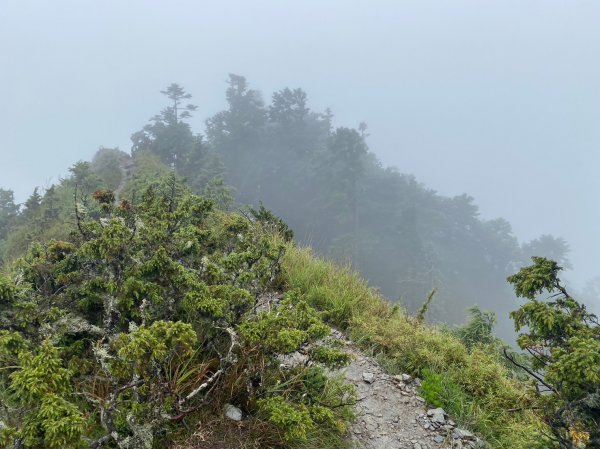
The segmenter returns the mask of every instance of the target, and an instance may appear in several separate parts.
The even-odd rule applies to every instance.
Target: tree
[[[526,243],[523,243],[521,247],[523,264],[526,264],[533,256],[542,257],[556,261],[559,265],[565,269],[573,269],[572,265],[568,257],[570,250],[568,243],[562,238],[557,238],[551,235],[545,234]]]
[[[17,217],[20,208],[14,203],[14,192],[11,190],[0,189],[0,240],[5,238],[10,228],[14,223]]]
[[[185,92],[184,88],[173,82],[168,88],[160,93],[167,96],[173,103],[172,106],[163,111],[163,115],[171,120],[176,124],[183,119],[191,118],[191,112],[197,111],[197,106],[192,104],[183,105],[181,101],[190,99],[193,96],[189,93]]]
[[[244,203],[255,203],[259,200],[256,197],[261,188],[261,178],[260,174],[263,170],[261,160],[264,164],[269,162],[265,156],[264,133],[264,126],[267,115],[261,95],[258,91],[249,88],[247,81],[243,76],[230,74],[227,82],[226,97],[228,106],[226,110],[219,112],[206,121],[206,135],[211,148],[222,160],[226,168],[226,179],[228,183],[236,188],[239,200]]]
[[[506,356],[512,361],[526,370],[537,386],[539,411],[542,419],[549,425],[553,439],[563,448],[600,448],[600,325],[596,316],[588,312],[585,306],[570,296],[557,275],[562,269],[557,262],[541,257],[532,257],[533,265],[522,268],[519,272],[509,277],[508,282],[512,284],[518,297],[526,298],[527,302],[511,314],[516,330],[522,332],[518,338],[518,345],[531,356],[531,369],[523,366],[512,357]],[[547,301],[538,298],[544,291],[550,295]]]
[[[352,239],[351,243],[352,251],[351,256],[353,261],[358,261],[359,215],[359,184],[365,171],[365,160],[368,150],[366,143],[358,131],[348,128],[340,127],[331,136],[328,148],[331,159],[331,182],[334,186],[335,207],[338,211],[342,229],[346,229]]]
[[[270,120],[279,122],[288,125],[300,123],[305,120],[309,112],[307,105],[307,95],[303,90],[298,88],[293,90],[286,88],[273,94],[272,103],[269,108],[269,116]]]
[[[152,123],[147,125],[140,131],[132,135],[132,154],[142,151],[149,151],[155,154],[166,164],[177,169],[179,173],[187,179],[189,184],[196,193],[202,193],[209,191],[217,198],[228,198],[230,194],[229,189],[221,181],[225,175],[224,167],[219,157],[204,141],[202,135],[193,133],[189,124],[185,121],[197,107],[191,104],[184,105],[183,101],[191,98],[191,94],[187,93],[182,87],[176,84],[171,84],[167,89],[161,92],[171,100],[172,105],[165,108],[157,115],[151,119]]]
[[[132,153],[144,150],[148,150],[158,155],[164,163],[179,168],[183,167],[189,155],[197,149],[197,138],[193,134],[189,125],[183,120],[191,117],[191,113],[198,108],[192,104],[182,105],[183,101],[191,98],[191,94],[187,93],[182,87],[176,84],[171,84],[167,89],[160,92],[171,100],[172,104],[151,119],[151,123],[147,125],[140,131],[133,134],[131,138],[133,144]]]
[[[52,184],[46,191],[42,199],[41,205],[42,221],[42,226],[50,226],[59,217],[61,204],[60,203],[56,185]]]
[[[35,216],[40,209],[42,200],[42,197],[39,192],[39,187],[35,187],[34,190],[27,200],[25,201],[23,214],[28,218]]]

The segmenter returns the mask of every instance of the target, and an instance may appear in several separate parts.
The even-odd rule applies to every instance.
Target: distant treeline
[[[466,195],[451,198],[440,195],[395,168],[384,167],[366,145],[367,127],[362,122],[357,128],[333,127],[331,111],[316,112],[309,109],[304,90],[286,88],[274,93],[267,105],[260,92],[250,88],[244,76],[230,75],[226,92],[228,108],[207,119],[204,134],[194,132],[186,120],[196,108],[187,102],[192,96],[175,83],[163,91],[170,103],[140,131],[133,134],[134,175],[124,191],[131,199],[144,176],[153,177],[152,170],[175,169],[195,191],[214,198],[225,207],[263,204],[289,224],[299,242],[309,244],[322,254],[343,263],[349,263],[391,300],[400,300],[411,311],[417,310],[432,289],[438,289],[429,313],[431,318],[451,323],[465,321],[468,307],[474,305],[497,312],[501,316],[500,329],[505,336],[509,331],[508,311],[516,309],[516,301],[505,279],[534,255],[549,257],[568,269],[568,246],[563,239],[546,235],[526,243],[519,242],[505,219],[482,220],[472,198]],[[11,190],[0,190],[0,248],[3,259],[10,260],[38,231],[50,238],[65,231],[53,228],[59,215],[74,222],[74,194],[76,185],[82,194],[103,186],[116,189],[121,181],[121,164],[128,155],[116,150],[102,150],[91,164],[82,162],[71,167],[71,176],[42,194],[37,189],[22,207],[15,205]]]

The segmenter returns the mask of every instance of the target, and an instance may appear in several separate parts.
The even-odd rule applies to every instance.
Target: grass
[[[299,290],[314,307],[322,311],[330,323],[344,331],[353,340],[376,356],[384,368],[392,374],[406,372],[424,378],[422,393],[431,405],[440,406],[447,410],[460,425],[471,429],[482,435],[493,449],[524,449],[552,447],[539,436],[543,425],[531,411],[527,411],[531,396],[531,386],[516,378],[490,347],[476,346],[470,350],[455,336],[438,328],[426,325],[411,317],[400,306],[391,304],[348,268],[337,266],[313,254],[310,249],[289,245],[283,262],[286,287]],[[525,410],[516,412],[510,410],[517,408]]]

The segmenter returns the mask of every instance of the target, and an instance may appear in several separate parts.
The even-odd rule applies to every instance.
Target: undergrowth
[[[532,386],[524,382],[504,365],[492,347],[482,344],[469,348],[454,334],[422,323],[407,314],[400,306],[389,303],[348,268],[339,267],[314,255],[310,250],[289,244],[283,260],[284,273],[288,288],[297,289],[311,305],[322,312],[330,324],[341,329],[363,348],[376,356],[386,370],[392,374],[407,373],[423,378],[421,393],[431,405],[443,407],[461,425],[479,433],[493,449],[524,449],[553,447],[542,437],[543,425],[531,410]]]

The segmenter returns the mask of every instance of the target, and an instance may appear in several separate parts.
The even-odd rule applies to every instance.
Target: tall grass
[[[330,323],[345,331],[347,335],[365,349],[372,352],[381,362],[383,367],[392,373],[406,372],[425,378],[422,393],[432,405],[443,406],[462,425],[480,433],[494,449],[524,449],[553,447],[539,435],[543,425],[532,412],[526,410],[530,404],[531,386],[515,378],[489,346],[477,346],[470,350],[456,337],[435,327],[429,326],[410,316],[399,305],[392,305],[347,267],[340,267],[313,255],[310,249],[289,245],[283,263],[286,287],[299,290],[314,307],[322,311]]]

